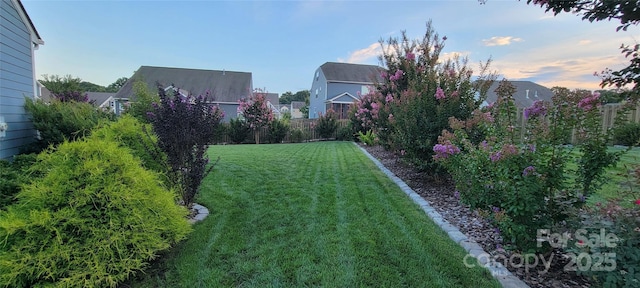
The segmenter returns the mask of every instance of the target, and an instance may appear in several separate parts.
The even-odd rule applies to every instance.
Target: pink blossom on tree
[[[441,100],[446,98],[446,96],[442,88],[438,87],[435,94],[435,98],[438,100]]]
[[[259,144],[259,135],[260,129],[269,125],[274,119],[273,111],[272,111],[267,102],[266,95],[267,94],[266,90],[260,89],[255,89],[249,99],[243,99],[239,100],[239,105],[238,110],[243,116],[248,125],[254,132],[256,144]]]

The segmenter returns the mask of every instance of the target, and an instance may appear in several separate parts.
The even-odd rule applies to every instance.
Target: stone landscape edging
[[[195,216],[194,217],[189,219],[189,223],[193,224],[199,221],[201,221],[205,219],[209,214],[209,210],[205,207],[199,204],[195,203],[194,202],[191,208],[197,212]]]
[[[441,214],[437,212],[434,208],[430,206],[428,202],[414,191],[401,179],[383,165],[379,160],[374,157],[358,144],[353,142],[365,155],[375,163],[377,167],[395,183],[400,187],[402,191],[410,197],[436,224],[448,234],[450,238],[466,250],[472,256],[487,268],[495,279],[499,281],[502,286],[508,288],[528,288],[529,286],[519,278],[514,275],[499,262],[492,263],[492,265],[486,265],[488,260],[486,256],[490,254],[484,251],[482,247],[475,241],[469,238],[456,227],[444,219]],[[478,256],[485,256],[481,258]]]

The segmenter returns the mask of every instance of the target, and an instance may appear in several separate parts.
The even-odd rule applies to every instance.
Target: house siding
[[[314,74],[312,85],[310,92],[309,117],[311,119],[318,118],[320,114],[325,113],[325,102],[327,99],[327,81],[325,76],[321,68],[318,68]],[[318,75],[318,77],[315,76]]]
[[[319,67],[319,76],[317,81],[314,73],[314,79],[311,90],[309,113],[309,118],[311,119],[318,118],[320,114],[324,114],[326,111],[326,101],[339,95],[346,92],[358,98],[364,86],[371,86],[372,84],[340,83],[342,82],[327,82],[327,81],[321,69]],[[317,88],[319,92],[316,98],[315,92]]]
[[[237,110],[239,106],[239,104],[219,104],[220,109],[224,110],[225,116],[224,114],[223,122],[229,122],[230,120],[238,117],[238,113]]]
[[[333,98],[341,94],[346,92],[354,96],[359,98],[360,93],[363,86],[368,86],[363,84],[341,83],[333,83],[331,82],[327,84],[327,99]]]
[[[8,125],[5,138],[0,138],[0,159],[7,159],[19,152],[22,146],[31,143],[34,139],[35,131],[24,109],[25,97],[33,98],[34,90],[32,44],[30,30],[22,20],[16,6],[11,0],[0,0],[0,115]]]

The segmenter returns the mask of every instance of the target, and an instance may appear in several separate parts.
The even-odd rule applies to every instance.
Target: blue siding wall
[[[335,97],[343,93],[347,92],[355,97],[359,97],[359,95],[361,91],[363,85],[359,84],[341,83],[328,83],[327,91],[327,95],[328,99],[334,98]]]
[[[34,141],[35,131],[24,110],[24,96],[33,97],[33,75],[30,33],[28,28],[20,17],[17,9],[10,0],[0,0],[0,116],[3,116],[8,125],[8,129],[5,138],[0,138],[0,159],[6,159],[18,153],[22,146]]]
[[[338,83],[332,82],[328,83],[321,69],[315,70],[319,77],[314,76],[310,93],[309,118],[318,118],[321,113],[324,114],[326,111],[326,101],[343,93],[347,92],[355,97],[359,97],[358,95],[362,92],[363,86],[371,86],[369,85],[346,83]],[[316,91],[318,92],[316,96]]]
[[[312,86],[310,92],[309,119],[318,118],[319,113],[325,113],[325,102],[327,99],[326,79],[321,69],[319,67],[314,74],[313,79]],[[318,75],[318,77],[315,76]]]
[[[239,106],[239,104],[220,104],[219,107],[225,112],[225,116],[224,117],[223,122],[228,122],[231,120],[229,119],[237,118],[237,110]]]

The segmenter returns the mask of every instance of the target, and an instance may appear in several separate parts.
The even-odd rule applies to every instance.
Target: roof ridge
[[[251,74],[251,72],[236,71],[223,69],[224,70],[201,69],[203,68],[189,68],[175,67],[159,66],[141,65],[140,68],[146,67],[149,68],[172,69],[179,70],[204,71],[202,72],[214,72],[235,73],[244,73]]]

